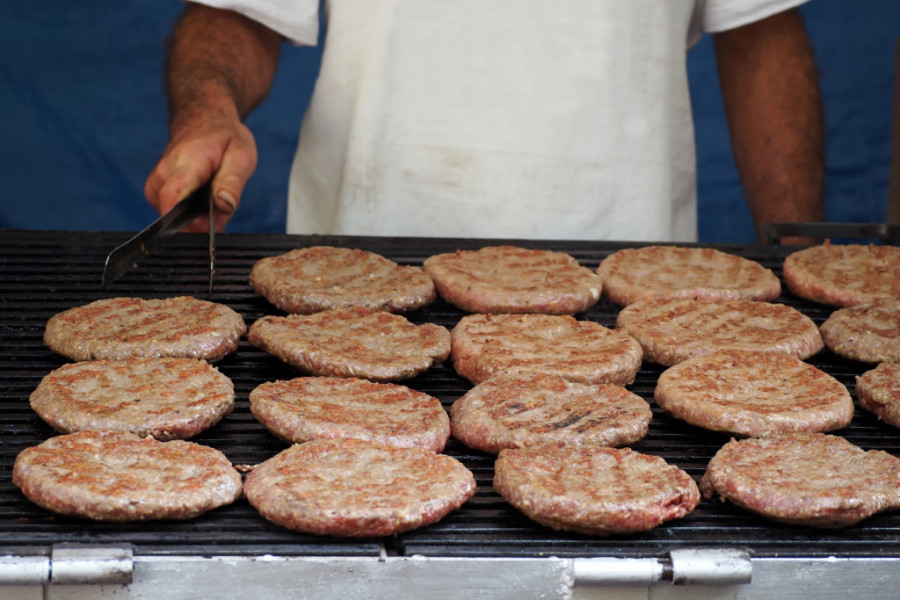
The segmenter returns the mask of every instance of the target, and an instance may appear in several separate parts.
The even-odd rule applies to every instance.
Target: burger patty
[[[495,464],[494,488],[514,507],[535,521],[551,528],[601,536],[635,533],[651,529],[666,521],[682,517],[692,512],[701,498],[696,484],[687,473],[660,458],[625,449],[606,448],[597,446],[571,447],[547,445],[502,450]]]
[[[602,383],[626,384],[632,382],[641,364],[641,347],[632,337],[620,331],[608,329],[595,322],[577,320],[569,315],[469,315],[462,318],[451,332],[451,354],[456,371],[476,384],[502,373],[540,373],[559,376],[573,382],[593,384]]]
[[[45,376],[30,397],[31,407],[42,419],[58,431],[103,430],[129,431],[141,437],[152,436],[162,441],[189,438],[214,425],[234,409],[234,389],[231,380],[203,360],[184,358],[128,358],[114,361],[85,361],[64,365]]]
[[[320,246],[291,250],[285,254],[261,259],[250,269],[249,282],[254,290],[280,309],[290,313],[309,314],[324,310],[357,307],[393,312],[410,311],[430,304],[436,297],[434,285],[430,277],[420,268],[400,265],[380,255],[365,250]]]
[[[882,451],[865,451],[840,437],[821,433],[791,433],[729,442],[712,458],[700,485],[705,498],[718,496],[748,510],[780,522],[823,528],[837,528],[852,525],[876,513],[900,507],[900,459]]]
[[[13,481],[29,500],[52,512],[102,521],[132,521],[166,519],[187,519],[232,502],[241,495],[241,476],[222,453],[212,448],[180,440],[161,442],[149,437],[141,438],[127,432],[82,431],[51,438],[40,445],[25,449],[17,457],[13,471]]]
[[[861,407],[876,414],[879,418],[896,427],[900,427],[900,363],[884,363],[856,378],[856,393]]]
[[[854,412],[853,401],[847,389],[833,377],[793,356],[768,352],[723,351],[688,359],[666,370],[660,375],[655,391],[655,402],[668,414],[706,429],[750,436],[762,436],[780,432],[819,432],[835,430],[850,425]]]
[[[573,383],[555,375],[512,375],[495,376],[476,386],[453,404],[450,411],[452,435],[469,447],[495,454],[502,449],[552,443],[579,446],[586,445],[619,446],[637,441],[646,435],[652,415],[649,403],[622,387],[610,384],[592,385]]]
[[[341,377],[357,377],[380,381],[392,381],[410,378],[447,358],[450,352],[450,335],[446,328],[430,323],[415,325],[400,315],[361,308],[353,308],[318,312],[311,315],[268,316],[260,318],[251,326],[248,338],[251,343],[296,368],[314,375]]]
[[[900,362],[900,299],[881,299],[862,303],[835,311],[820,327],[822,338],[829,349],[838,354],[850,359],[868,363],[889,362]]]
[[[160,299],[121,298],[101,299],[60,313],[48,320],[44,336],[44,343],[55,352],[75,361],[103,359],[112,360],[133,357],[177,357],[198,358],[215,361],[236,350],[240,339],[246,332],[246,326],[240,315],[227,306],[190,297],[179,297]]]
[[[350,438],[366,440],[397,447],[420,447],[439,452],[443,450],[450,435],[450,421],[439,400],[427,394],[396,384],[381,384],[353,378],[308,377],[265,383],[252,390],[249,396],[251,413],[275,435],[286,441],[294,443],[319,438]]]
[[[477,251],[462,251],[432,256],[424,261],[424,269],[433,279],[439,295],[462,310],[475,313],[519,313],[574,314],[588,309],[598,301],[601,290],[601,281],[590,269],[583,267],[572,257],[564,253],[507,246],[484,247]]]
[[[828,243],[797,251],[786,257],[783,267],[784,280],[791,293],[803,298],[828,305],[849,306],[881,298],[900,299],[900,247],[850,244],[846,245],[835,245]]]
[[[815,322],[788,305],[747,300],[735,300],[718,302],[687,298],[676,299],[650,298],[633,303],[622,309],[617,318],[617,326],[638,340],[643,350],[644,358],[668,367],[691,357],[727,349],[779,352],[805,359],[821,350],[824,345]]]
[[[247,476],[244,489],[249,502],[268,520],[290,529],[320,535],[363,537],[392,535],[436,522],[466,502],[475,493],[474,475],[456,459],[420,448],[397,448],[355,439],[318,439],[293,446],[255,467]]]
[[[751,260],[710,248],[663,246],[621,249],[603,260],[597,269],[603,283],[604,294],[614,303],[624,306],[646,297],[686,297],[714,300],[744,299],[766,301],[777,298],[781,292],[780,280],[772,271]]]

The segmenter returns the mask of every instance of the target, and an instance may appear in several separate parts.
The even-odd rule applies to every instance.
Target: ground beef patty
[[[632,382],[641,364],[641,349],[637,341],[621,331],[608,329],[595,322],[577,320],[569,315],[469,315],[461,319],[451,332],[452,356],[456,371],[476,384],[500,373],[541,373],[561,376],[570,381],[589,384],[604,383],[626,384]]]
[[[668,414],[706,429],[750,436],[761,436],[781,432],[805,431],[822,432],[843,428],[851,422],[854,411],[853,401],[848,391],[840,382],[817,368],[789,355],[767,352],[723,351],[689,359],[669,368],[660,375],[655,391],[655,401]]]
[[[662,458],[639,453],[628,449],[618,449],[595,446],[574,447],[552,446],[536,446],[524,448],[502,450],[495,464],[494,488],[513,506],[535,521],[551,528],[602,536],[648,531],[666,521],[682,517],[693,511],[701,498],[697,486],[688,474],[675,466],[668,465]]]
[[[150,357],[177,357],[200,358],[210,361],[218,360],[237,349],[240,338],[246,333],[246,326],[240,315],[227,306],[190,297],[177,297],[162,299],[144,299],[119,297],[99,300],[86,305],[67,310],[52,317],[45,328],[44,341],[52,350],[72,360],[119,359],[133,356]]]
[[[464,311],[476,313],[520,313],[573,314],[587,310],[598,301],[601,290],[601,281],[590,269],[583,267],[572,257],[564,253],[507,246],[484,247],[477,251],[459,251],[430,257],[424,263],[424,269],[432,278],[441,297]]]
[[[788,289],[797,296],[827,305],[849,306],[880,298],[900,299],[900,247],[850,244],[846,245],[835,245],[827,243],[797,251],[786,257],[783,266],[783,275]]]
[[[550,443],[578,446],[586,445],[619,446],[637,441],[646,435],[652,415],[649,403],[622,387],[610,384],[592,385],[573,383],[555,375],[497,375],[476,386],[451,406],[451,429],[454,437],[472,448],[495,454],[502,449]]]
[[[420,447],[439,452],[443,450],[450,435],[450,421],[439,400],[427,394],[396,384],[384,384],[353,378],[308,377],[265,383],[252,390],[249,396],[251,413],[275,435],[288,442],[302,442],[318,438],[350,438],[366,440],[397,447]]]
[[[780,280],[772,271],[751,260],[710,248],[666,246],[650,246],[639,248],[622,249],[605,258],[597,269],[603,283],[604,294],[614,303],[624,306],[646,297],[688,297],[715,300],[745,299],[766,301],[777,298],[781,292]]]
[[[234,403],[234,390],[231,380],[203,360],[183,358],[129,358],[115,361],[86,361],[64,365],[45,376],[30,397],[31,408],[46,422],[59,431],[102,430],[129,431],[141,437],[152,436],[160,440],[185,439],[211,427],[232,411]]]
[[[420,448],[397,448],[355,439],[318,439],[293,446],[255,467],[246,477],[245,492],[248,500],[266,519],[290,529],[320,535],[364,537],[385,536],[410,530],[436,522],[466,502],[475,493],[474,475],[456,459]]]
[[[289,313],[310,314],[318,311],[359,306],[370,309],[396,312],[413,310],[430,304],[437,296],[431,278],[418,267],[402,266],[380,255],[363,250],[321,246],[315,246],[290,251],[282,255],[263,258],[254,265],[249,276],[249,282],[253,289],[277,307]]]
[[[248,338],[251,343],[296,368],[314,375],[342,377],[357,377],[380,381],[392,381],[410,378],[447,358],[450,352],[450,335],[446,328],[430,323],[415,325],[400,315],[360,308],[321,311],[312,315],[266,316],[258,320],[251,326]]]
[[[229,504],[241,495],[241,476],[222,453],[215,449],[180,440],[161,442],[149,437],[141,438],[127,432],[83,431],[51,438],[40,445],[23,450],[16,459],[13,471],[13,481],[31,501],[53,512],[103,521],[129,521],[167,519],[188,519],[220,506]]]
[[[716,496],[771,519],[787,523],[826,528],[834,528],[852,525],[876,513],[900,507],[900,459],[882,451],[865,451],[840,437],[821,433],[791,433],[729,442],[713,457],[701,482],[701,490],[707,499]]]
[[[900,299],[881,299],[862,303],[835,311],[820,327],[820,332],[825,343],[833,352],[850,359],[868,363],[889,362],[900,362]]]
[[[894,363],[884,363],[856,378],[856,393],[861,407],[872,412],[887,423],[900,428],[900,364]]]
[[[815,322],[788,305],[747,300],[735,300],[718,302],[688,298],[670,300],[666,299],[648,298],[634,303],[622,309],[617,318],[617,326],[639,341],[646,359],[668,367],[691,357],[726,349],[779,352],[805,359],[821,350],[824,346]]]

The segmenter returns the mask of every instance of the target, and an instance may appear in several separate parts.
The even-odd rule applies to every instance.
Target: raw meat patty
[[[648,246],[617,251],[603,260],[598,269],[603,285],[604,294],[614,303],[624,306],[646,297],[688,297],[715,300],[747,299],[765,301],[777,298],[781,292],[780,280],[772,271],[751,260],[710,248],[663,246]]]
[[[311,315],[267,316],[258,320],[251,326],[248,338],[251,343],[296,368],[315,375],[342,377],[357,377],[380,381],[391,381],[410,378],[447,358],[450,351],[450,335],[446,328],[430,323],[415,325],[400,315],[360,308],[321,311]]]
[[[72,360],[120,359],[133,356],[148,357],[188,357],[215,361],[236,350],[240,339],[246,332],[246,326],[240,315],[227,306],[190,297],[178,297],[161,299],[119,298],[101,299],[60,313],[48,320],[43,341],[54,351]]]
[[[646,531],[672,519],[680,518],[692,512],[700,500],[700,494],[694,481],[687,473],[660,458],[625,449],[594,447],[535,446],[524,448],[502,450],[495,464],[494,487],[509,503],[535,521],[551,528],[602,536]]]
[[[900,362],[900,299],[881,299],[862,303],[835,311],[820,327],[820,332],[825,343],[833,352],[850,359],[868,363],[889,362]]]
[[[130,521],[168,519],[187,519],[232,502],[241,495],[241,476],[222,453],[212,448],[180,440],[161,442],[149,437],[141,438],[127,432],[83,431],[51,438],[38,446],[26,449],[17,456],[13,472],[13,481],[31,501],[53,512],[103,521]]]
[[[846,427],[852,419],[854,411],[852,398],[844,385],[826,373],[792,356],[767,352],[723,351],[688,359],[664,371],[659,378],[655,391],[655,401],[668,414],[706,429],[750,436],[762,436],[780,432],[824,432]]]
[[[500,373],[541,373],[560,376],[570,381],[589,384],[604,383],[626,384],[632,382],[641,365],[641,350],[637,341],[621,331],[607,329],[596,322],[575,320],[572,316],[532,315],[508,315],[469,315],[461,319],[451,332],[452,358],[456,371],[476,384]]]
[[[900,427],[900,364],[894,363],[884,363],[856,378],[856,393],[861,407],[874,413],[880,418],[893,426]]]
[[[717,452],[710,462],[700,485],[705,498],[716,496],[776,521],[822,528],[836,528],[852,525],[876,513],[900,507],[900,459],[882,451],[865,451],[840,437],[821,433],[792,433],[730,442]]]
[[[579,446],[587,445],[618,446],[635,442],[646,435],[652,414],[649,404],[638,396],[617,385],[589,385],[569,382],[560,377],[551,375],[498,375],[476,386],[450,407],[452,435],[469,447],[496,454],[502,449],[552,443]]]
[[[601,290],[601,281],[590,269],[583,267],[572,257],[564,253],[507,246],[484,247],[477,251],[462,251],[431,256],[424,263],[424,269],[432,278],[441,297],[464,311],[476,313],[521,313],[570,314],[581,312],[597,303]]]
[[[726,349],[780,352],[805,359],[821,350],[824,345],[815,323],[808,317],[788,305],[746,300],[736,300],[717,302],[687,298],[671,300],[651,298],[636,302],[622,309],[617,318],[617,327],[636,338],[642,347],[644,358],[662,365],[670,366],[692,357]]]
[[[263,258],[254,265],[249,276],[249,282],[253,289],[277,307],[289,313],[310,314],[318,311],[359,306],[370,309],[396,312],[413,310],[430,304],[436,297],[434,284],[421,268],[400,265],[380,255],[363,250],[321,246],[293,250],[282,255]]]
[[[398,447],[420,447],[439,452],[443,450],[450,435],[450,421],[439,400],[429,395],[400,385],[375,383],[353,378],[308,377],[283,381],[264,383],[253,390],[249,396],[251,413],[275,435],[288,442],[302,442],[317,438],[348,438],[361,439]]]
[[[67,364],[45,376],[30,397],[31,408],[46,422],[59,431],[102,430],[129,431],[141,437],[152,436],[162,441],[189,438],[214,425],[233,410],[234,390],[231,380],[203,360],[184,358],[130,358],[114,361],[86,361]]]
[[[355,439],[318,439],[293,446],[255,467],[246,478],[245,491],[248,500],[266,519],[290,529],[321,535],[364,537],[389,535],[411,530],[436,522],[465,503],[475,493],[474,475],[456,459],[420,448],[395,448]]]
[[[810,247],[790,254],[784,261],[783,274],[788,289],[797,296],[827,305],[849,306],[880,298],[900,299],[900,247],[850,244],[846,245],[827,244]]]

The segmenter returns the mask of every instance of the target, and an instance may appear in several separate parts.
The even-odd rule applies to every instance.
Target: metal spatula
[[[181,201],[174,207],[132,238],[114,249],[106,258],[101,283],[104,288],[132,268],[137,266],[138,262],[150,253],[160,240],[178,232],[186,225],[198,217],[207,214],[209,218],[209,290],[211,294],[215,262],[215,241],[214,206],[211,188],[211,184],[207,183]]]

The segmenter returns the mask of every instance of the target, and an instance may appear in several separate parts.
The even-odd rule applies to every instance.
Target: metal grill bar
[[[264,554],[326,556],[424,555],[434,557],[663,557],[670,548],[712,546],[745,547],[756,557],[900,557],[900,514],[883,514],[844,530],[831,531],[781,525],[754,516],[729,504],[704,500],[692,515],[640,535],[599,538],[554,531],[536,524],[506,504],[492,488],[493,457],[469,449],[452,440],[445,452],[461,460],[475,475],[479,490],[471,501],[436,525],[383,540],[349,540],[302,535],[265,522],[245,500],[187,522],[107,524],[53,515],[28,502],[11,482],[12,463],[21,450],[54,434],[30,409],[27,398],[43,376],[65,362],[42,345],[43,326],[53,314],[106,296],[164,297],[183,294],[207,297],[206,237],[181,233],[106,290],[99,287],[104,256],[128,234],[103,233],[0,231],[0,537],[4,546],[27,548],[60,543],[131,543],[137,554]],[[248,325],[263,315],[279,313],[247,286],[248,271],[258,259],[297,247],[318,244],[357,247],[377,252],[404,264],[420,265],[429,255],[501,242],[476,240],[230,235],[218,236],[216,275],[211,300],[229,305],[244,317]],[[236,385],[235,413],[193,441],[221,449],[235,464],[257,464],[286,447],[251,417],[247,397],[253,388],[266,381],[296,377],[301,374],[243,341],[237,353],[216,364]],[[709,459],[729,438],[672,420],[653,405],[654,416],[647,438],[631,446],[636,450],[662,456],[699,480]],[[858,408],[852,424],[840,433],[865,449],[882,449],[900,456],[898,431]],[[447,408],[471,386],[445,363],[404,384],[438,397]],[[569,252],[585,266],[595,268],[608,253],[635,244],[509,241],[519,245]],[[830,373],[854,392],[856,376],[870,368],[824,351],[809,361]],[[723,250],[756,260],[780,274],[786,250],[775,247],[719,246]],[[451,328],[463,313],[441,300],[407,317],[416,322],[434,322]],[[646,363],[630,389],[652,403],[653,389],[661,367]],[[785,294],[780,300],[803,311],[820,324],[833,310]],[[604,299],[581,317],[612,327],[619,309]]]

